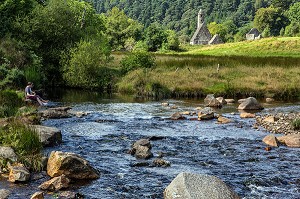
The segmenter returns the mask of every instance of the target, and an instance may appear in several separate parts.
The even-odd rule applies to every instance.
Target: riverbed
[[[162,101],[140,100],[122,96],[104,96],[94,93],[82,94],[78,93],[78,98],[64,95],[51,96],[57,104],[71,106],[74,111],[83,111],[89,114],[81,118],[75,117],[63,119],[54,119],[43,121],[43,125],[57,127],[62,131],[63,141],[61,145],[45,149],[45,153],[49,154],[52,150],[58,150],[77,153],[88,160],[92,166],[100,171],[101,177],[97,180],[75,184],[70,189],[84,194],[86,198],[131,198],[158,198],[163,198],[163,189],[181,172],[205,173],[219,177],[243,198],[280,198],[293,199],[300,198],[300,174],[299,165],[300,149],[283,147],[274,148],[270,151],[265,150],[266,145],[260,140],[269,133],[262,129],[252,129],[255,119],[241,119],[236,108],[238,104],[228,105],[216,111],[235,121],[229,124],[216,124],[216,120],[206,121],[198,121],[188,120],[173,121],[168,119],[174,112],[191,111],[196,111],[196,107],[203,107],[203,100],[166,100]],[[0,187],[10,189],[12,193],[10,198],[29,198],[34,192],[38,191],[38,185],[49,178],[44,173],[33,175],[34,180],[25,185],[18,184],[14,185],[4,181],[0,181]],[[149,160],[139,160],[127,153],[132,143],[140,138],[150,138],[154,157]],[[279,112],[300,111],[300,103],[277,103],[273,104],[263,104],[266,108],[258,114],[273,112]],[[171,163],[170,167],[137,166],[139,162],[146,162],[150,163],[157,157],[162,157]],[[162,106],[161,102],[169,101],[170,106]],[[50,193],[44,198],[54,198]],[[192,118],[197,116],[188,116]]]

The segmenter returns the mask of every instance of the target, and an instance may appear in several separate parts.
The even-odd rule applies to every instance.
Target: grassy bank
[[[129,93],[146,96],[167,97],[202,97],[210,93],[230,97],[254,96],[261,97],[274,97],[280,99],[300,99],[300,38],[269,38],[251,42],[242,42],[211,46],[190,46],[187,52],[183,52],[175,54],[156,54],[156,67],[148,70],[142,69],[130,72],[126,76],[122,78],[118,84],[118,88],[120,92]]]
[[[191,55],[199,55],[222,56],[237,56],[260,57],[300,57],[300,37],[275,37],[273,38],[265,38],[260,40],[252,41],[247,41],[231,43],[222,44],[218,45],[206,46],[183,46],[183,52],[178,54]]]

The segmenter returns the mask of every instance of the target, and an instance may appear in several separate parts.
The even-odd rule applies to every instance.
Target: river
[[[84,194],[86,198],[112,199],[117,198],[139,199],[144,198],[163,198],[163,189],[181,172],[203,173],[217,176],[230,186],[243,198],[248,199],[252,198],[293,199],[300,198],[300,149],[283,147],[274,148],[270,151],[265,150],[265,144],[260,140],[269,133],[261,129],[257,130],[252,128],[255,119],[240,119],[237,109],[237,104],[229,105],[216,111],[235,121],[230,124],[216,124],[216,120],[206,121],[194,121],[190,120],[172,121],[167,118],[177,111],[195,111],[196,107],[203,106],[203,100],[166,100],[172,105],[178,106],[174,109],[160,105],[162,101],[137,100],[122,96],[113,97],[103,96],[96,93],[75,92],[55,93],[50,97],[60,105],[71,105],[74,111],[82,111],[90,113],[81,118],[54,119],[43,121],[43,125],[54,126],[62,130],[63,143],[58,146],[44,149],[47,155],[53,150],[58,150],[77,153],[88,160],[101,173],[101,177],[97,180],[73,185],[71,189]],[[151,162],[157,157],[162,155],[164,159],[172,163],[170,167],[164,168],[147,166],[139,167],[135,164],[146,160],[139,160],[127,153],[132,143],[138,139],[151,137],[152,151],[155,157],[146,161]],[[37,186],[49,178],[44,173],[33,175],[33,180],[28,184],[11,184],[5,181],[0,181],[0,188],[6,188],[12,191],[11,198],[28,198],[38,190]],[[257,114],[280,111],[300,111],[300,103],[279,103],[270,105],[264,104],[266,108]],[[44,198],[53,198],[52,194],[47,194]]]

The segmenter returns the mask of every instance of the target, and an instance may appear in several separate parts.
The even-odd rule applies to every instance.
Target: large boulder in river
[[[67,188],[69,187],[70,179],[68,178],[63,174],[63,175],[56,177],[55,177],[50,180],[45,182],[39,186],[40,189],[45,190],[52,191],[56,191]]]
[[[289,134],[289,135],[277,137],[278,141],[283,144],[289,147],[293,147],[298,148],[300,147],[300,134]]]
[[[8,181],[13,182],[27,182],[30,178],[30,173],[27,168],[26,169],[23,165],[19,164],[21,165],[14,166],[10,166],[9,169],[10,169]]]
[[[11,147],[0,146],[0,159],[7,159],[13,162],[17,161],[17,156],[14,151]]]
[[[74,153],[71,153],[59,151],[52,151],[49,157],[47,165],[47,171],[48,175],[52,177],[56,177],[61,175],[63,174],[72,179],[95,179],[99,178],[99,174],[98,171],[91,166],[90,165],[87,160],[84,159],[78,155]]]
[[[214,113],[213,109],[209,107],[207,107],[203,109],[198,112],[198,120],[205,120],[214,119],[215,116]]]
[[[254,97],[250,97],[246,99],[245,98],[245,102],[244,100],[239,106],[238,109],[241,110],[262,110],[263,108],[259,103]]]
[[[203,199],[239,199],[239,196],[221,180],[216,177],[209,175],[203,174],[181,173],[167,186],[164,192],[164,199]]]
[[[70,113],[67,111],[71,109],[70,107],[57,107],[55,108],[50,108],[39,112],[39,113],[41,116],[41,117],[54,119],[65,118],[71,117]]]
[[[32,125],[31,128],[36,131],[39,136],[39,138],[41,142],[44,146],[51,146],[56,145],[62,142],[62,135],[60,130],[54,127],[50,127],[38,125]]]
[[[0,189],[0,199],[8,199],[11,192],[8,190],[4,189]]]
[[[132,145],[132,149],[130,151],[131,155],[134,155],[136,158],[141,159],[148,159],[152,157],[153,157],[153,155],[151,151],[152,146],[151,145],[150,141],[147,139],[141,139],[137,141]]]
[[[268,135],[263,138],[263,142],[268,145],[275,147],[278,147],[278,141],[276,137],[274,135],[270,134],[271,135]]]
[[[213,94],[209,94],[209,96],[208,94],[204,100],[205,106],[212,107],[222,107],[222,103],[217,100],[214,96]]]

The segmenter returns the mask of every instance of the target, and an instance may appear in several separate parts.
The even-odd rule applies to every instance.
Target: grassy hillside
[[[193,55],[201,55],[224,56],[237,56],[270,57],[300,57],[300,37],[274,37],[270,38],[265,38],[260,40],[252,41],[246,41],[233,43],[229,43],[217,45],[207,46],[184,46],[185,52],[180,53],[178,54]]]

